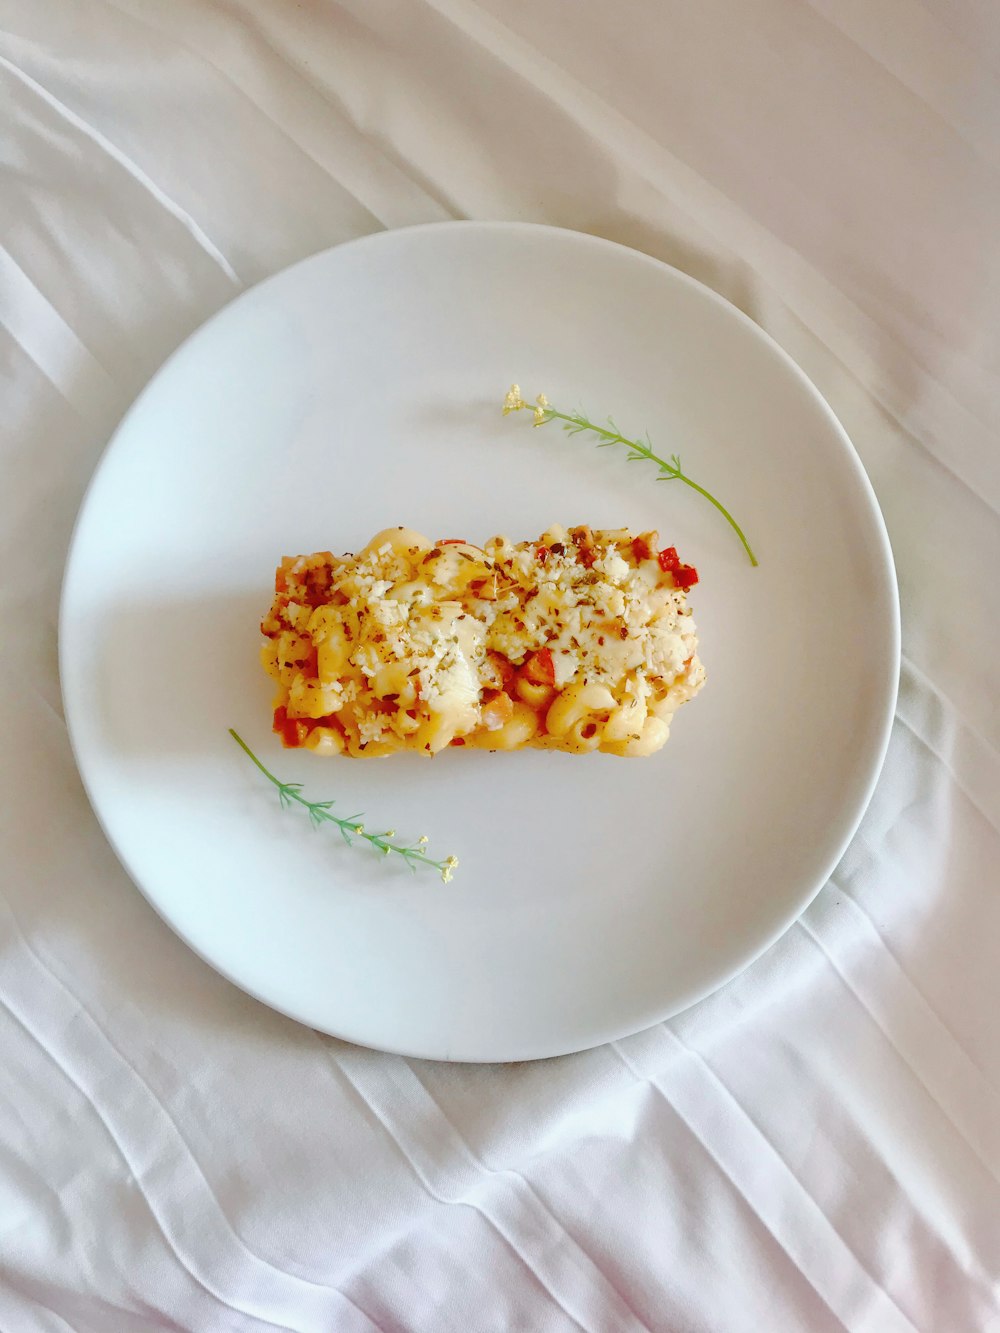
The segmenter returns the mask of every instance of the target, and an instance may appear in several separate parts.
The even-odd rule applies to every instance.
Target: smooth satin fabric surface
[[[126,1333],[141,1330],[588,1330],[971,1333],[1000,1328],[1000,713],[996,704],[1000,655],[1000,17],[985,0],[749,0],[746,4],[577,0],[303,0],[0,0],[0,394],[0,1052],[0,1326],[11,1331]],[[632,245],[690,272],[750,313],[811,375],[851,433],[885,513],[900,576],[904,656],[898,713],[884,773],[862,827],[834,876],[798,924],[741,978],[670,1023],[584,1054],[512,1068],[435,1065],[352,1048],[271,1013],[216,975],[169,932],[126,878],[100,832],[77,777],[60,708],[56,622],[63,563],[77,506],[107,438],[138,390],[182,338],[235,294],[300,257],[376,229],[450,218],[524,219],[577,228]]]

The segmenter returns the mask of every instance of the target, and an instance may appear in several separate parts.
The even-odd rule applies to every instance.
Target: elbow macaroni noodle
[[[303,746],[319,754],[374,757],[410,750],[432,755],[452,744],[498,751],[532,747],[636,757],[652,754],[666,742],[673,712],[698,692],[705,680],[686,592],[698,575],[679,561],[673,547],[658,553],[656,533],[552,527],[535,542],[514,543],[497,536],[480,547],[456,539],[434,543],[409,528],[380,531],[358,554],[336,557],[329,552],[283,559],[276,575],[274,601],[263,623],[262,663],[276,685],[273,726],[287,746]]]

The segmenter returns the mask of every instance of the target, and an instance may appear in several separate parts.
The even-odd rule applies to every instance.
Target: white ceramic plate
[[[567,1053],[637,1030],[686,1007],[736,974],[788,927],[825,881],[858,824],[884,757],[898,677],[898,608],[893,566],[883,522],[859,459],[832,413],[798,368],[746,317],[695,281],[639,253],[584,235],[531,225],[455,223],[379,234],[312,257],[245,294],[198,331],[159,372],[122,423],[86,496],[69,558],[61,616],[61,666],[67,721],[89,796],[123,864],[157,910],[201,956],[251,994],[310,1025],[367,1045],[443,1060],[513,1060]],[[668,747],[648,760],[452,750],[429,762],[413,755],[365,764],[282,751],[269,729],[270,686],[258,665],[259,624],[282,553],[356,549],[380,527],[404,523],[438,537],[535,536],[552,522],[658,529],[702,575],[692,597],[709,684],[677,717]],[[303,812],[286,811],[226,733],[233,725],[280,775],[406,836],[429,832],[433,851],[459,854],[462,866],[450,886],[312,830]],[[510,381],[650,436],[733,509],[759,553],[755,570],[720,515],[686,487],[655,483],[653,469],[498,408]]]

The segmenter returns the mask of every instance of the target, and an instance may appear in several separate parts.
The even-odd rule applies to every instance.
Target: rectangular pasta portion
[[[514,543],[498,535],[481,546],[453,539],[434,542],[403,526],[380,531],[358,555],[336,557],[328,552],[284,558],[276,573],[274,602],[262,623],[264,666],[277,685],[273,726],[286,746],[354,757],[383,756],[410,749],[431,756],[449,745],[511,750],[527,746],[581,753],[596,751],[631,757],[652,754],[666,742],[673,712],[700,690],[705,678],[686,592],[698,578],[672,547],[659,551],[656,533],[552,527],[534,542]]]

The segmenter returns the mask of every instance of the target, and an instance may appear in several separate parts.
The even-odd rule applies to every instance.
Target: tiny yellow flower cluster
[[[447,884],[452,880],[454,871],[458,866],[459,862],[457,856],[451,855],[446,859],[441,874],[442,881]]]
[[[532,411],[534,416],[534,425],[539,426],[545,424],[549,407],[549,402],[544,394],[539,394],[534,404],[527,402],[522,398],[519,385],[513,384],[505,397],[502,411],[504,415],[524,409]]]
[[[510,388],[505,397],[502,411],[504,416],[528,406],[528,404],[522,399],[519,385],[515,383]]]

